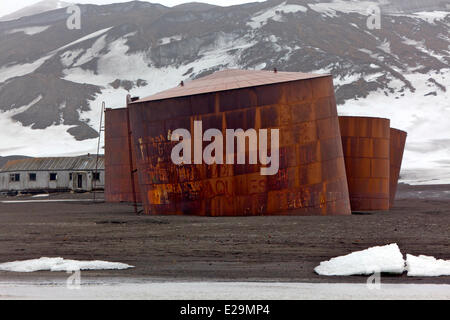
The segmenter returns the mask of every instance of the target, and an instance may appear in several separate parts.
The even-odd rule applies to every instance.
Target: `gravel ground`
[[[136,268],[119,271],[94,271],[81,273],[85,279],[124,278],[183,281],[250,281],[366,283],[367,277],[320,277],[312,271],[321,261],[373,246],[397,243],[403,253],[431,255],[441,259],[450,259],[450,186],[414,186],[400,185],[395,208],[389,212],[359,213],[350,216],[328,217],[249,217],[213,218],[178,216],[140,216],[134,214],[133,207],[128,204],[116,204],[81,202],[45,202],[46,200],[89,199],[91,194],[59,194],[44,198],[17,197],[0,199],[0,262],[5,262],[43,257],[59,257],[84,260],[103,260],[131,264]],[[38,272],[26,274],[0,272],[0,281],[56,280],[67,278],[65,273]],[[450,284],[450,277],[422,278],[383,275],[382,281],[388,283],[409,283]],[[30,199],[45,201],[41,203],[5,203],[5,201]]]

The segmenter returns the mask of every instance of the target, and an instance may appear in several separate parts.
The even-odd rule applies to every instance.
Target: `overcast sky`
[[[154,3],[160,3],[167,6],[172,6],[188,2],[201,2],[225,6],[240,4],[248,2],[252,2],[263,1],[261,0],[190,0],[154,0],[150,1],[146,0],[141,0]],[[42,1],[40,0],[0,0],[0,17],[8,14],[18,10],[22,8],[36,3]],[[113,3],[128,2],[130,1],[125,0],[66,0],[68,1],[62,0],[68,2],[82,3],[103,4]]]

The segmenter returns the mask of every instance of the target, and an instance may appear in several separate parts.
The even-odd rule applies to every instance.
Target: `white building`
[[[77,157],[33,158],[9,161],[0,170],[0,192],[12,192],[17,191],[21,192],[60,191],[91,191],[94,189],[104,189],[104,183],[105,179],[104,170],[104,156],[88,155]]]

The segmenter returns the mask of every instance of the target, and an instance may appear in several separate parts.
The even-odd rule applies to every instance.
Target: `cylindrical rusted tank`
[[[222,216],[259,215],[351,215],[343,154],[332,81],[332,77],[295,73],[231,70],[216,73],[130,104],[130,117],[137,159],[138,172],[144,207],[147,214],[164,214]],[[193,134],[194,120],[202,120],[203,132],[212,128],[221,130],[225,139],[225,129],[280,129],[280,167],[277,175],[265,176],[260,174],[261,165],[240,165],[236,164],[210,165],[202,164],[176,165],[171,162],[171,150],[178,142],[167,141],[172,131],[182,128],[189,130]]]
[[[129,131],[127,117],[127,109],[106,109],[105,114],[105,201],[110,202],[133,202],[135,199],[133,195],[132,177],[131,176],[132,172],[136,167],[135,163],[130,167],[130,152],[133,152],[129,144]],[[137,174],[134,183],[134,188],[137,202],[141,202]],[[133,153],[132,160],[136,158]]]
[[[407,133],[403,131],[397,129],[391,128],[390,135],[390,207],[392,208],[394,204],[399,179],[400,175],[402,161],[403,159],[403,155],[407,137]]]
[[[388,119],[365,117],[339,117],[340,126],[346,169],[352,211],[389,210],[390,161],[390,120]]]

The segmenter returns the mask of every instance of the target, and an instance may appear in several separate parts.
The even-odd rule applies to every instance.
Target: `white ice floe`
[[[88,270],[121,270],[133,268],[133,266],[122,263],[118,263],[102,261],[85,261],[69,260],[61,258],[53,258],[41,257],[43,258],[29,260],[9,262],[0,264],[0,271],[21,272],[29,273],[27,272],[46,271],[65,271]]]
[[[362,251],[358,251],[344,256],[337,257],[325,262],[321,262],[319,266],[314,269],[319,275],[330,276],[368,275],[378,272],[386,273],[401,274],[404,272],[405,264],[402,253],[401,253],[397,244],[389,244],[391,245],[373,247]]]
[[[422,256],[416,256],[408,254],[406,262],[407,266],[408,276],[427,277],[450,276],[450,260],[443,260],[437,259],[433,257],[421,255]]]

